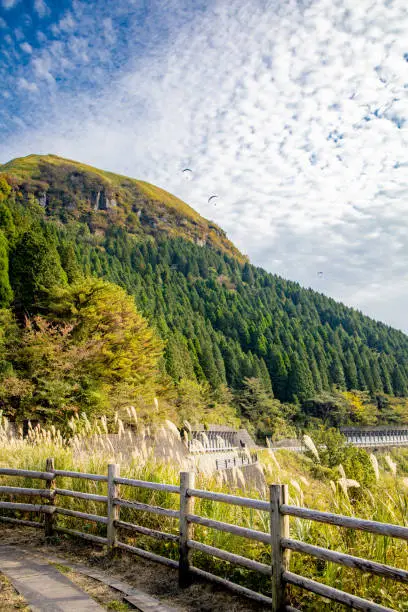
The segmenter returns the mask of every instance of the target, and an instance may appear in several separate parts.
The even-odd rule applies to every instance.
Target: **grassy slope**
[[[122,193],[124,199],[129,201],[136,196],[143,198],[149,202],[149,211],[155,213],[162,213],[163,207],[170,213],[187,220],[189,227],[179,228],[178,234],[186,234],[186,238],[205,238],[218,249],[243,261],[244,257],[238,250],[226,237],[223,230],[197,213],[193,208],[172,194],[152,184],[121,175],[95,168],[86,164],[52,155],[37,155],[33,154],[25,157],[16,158],[0,166],[0,172],[13,177],[20,183],[32,180],[42,180],[44,167],[64,168],[68,177],[70,172],[75,171],[94,178],[100,179],[104,186],[111,188],[113,192]],[[174,235],[174,228],[166,228]],[[166,229],[162,222],[159,229]]]

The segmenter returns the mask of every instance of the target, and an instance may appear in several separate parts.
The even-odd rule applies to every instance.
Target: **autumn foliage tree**
[[[137,310],[133,298],[122,289],[111,283],[95,279],[86,279],[72,286],[55,288],[50,292],[47,313],[27,318],[17,346],[9,346],[9,350],[14,352],[14,378],[30,383],[31,395],[22,399],[17,416],[38,417],[63,420],[76,412],[84,411],[90,414],[110,413],[120,397],[122,403],[137,403],[140,398],[152,397],[156,390],[158,374],[158,361],[162,353],[162,344]]]

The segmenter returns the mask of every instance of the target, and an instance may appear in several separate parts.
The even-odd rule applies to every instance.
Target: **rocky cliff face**
[[[117,207],[117,203],[116,198],[112,196],[108,197],[104,189],[102,189],[93,194],[92,195],[92,200],[93,210],[96,211],[100,210],[104,211],[113,209]]]

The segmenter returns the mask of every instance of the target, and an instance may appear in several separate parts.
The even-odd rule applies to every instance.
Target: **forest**
[[[185,419],[207,422],[245,423],[258,436],[282,437],[319,423],[336,426],[408,423],[408,336],[325,296],[251,265],[214,225],[162,196],[164,192],[64,160],[31,156],[0,167],[0,409],[13,418],[68,419],[74,411],[105,414],[132,404],[143,405],[147,420],[162,410],[180,423]]]

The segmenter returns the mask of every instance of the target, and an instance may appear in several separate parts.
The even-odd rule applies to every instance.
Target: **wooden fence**
[[[0,510],[39,513],[44,516],[44,522],[39,522],[0,515],[0,520],[44,529],[47,537],[60,533],[82,538],[98,544],[107,546],[108,550],[122,549],[148,559],[178,569],[180,587],[188,586],[196,576],[215,582],[235,592],[268,605],[274,611],[297,612],[287,604],[287,585],[294,585],[313,593],[358,610],[374,612],[392,612],[388,608],[291,572],[289,568],[289,556],[291,550],[378,576],[408,584],[408,571],[316,546],[290,538],[289,517],[294,517],[401,539],[408,542],[408,528],[399,526],[318,511],[288,504],[288,485],[270,485],[270,501],[242,497],[196,489],[194,472],[181,472],[179,486],[124,478],[120,477],[118,464],[109,464],[107,476],[54,469],[53,459],[47,459],[45,472],[0,467],[0,476],[18,476],[46,481],[43,488],[28,488],[8,486],[0,486],[0,495],[18,495],[39,497],[45,500],[41,504],[0,501]],[[191,551],[197,551],[271,577],[272,598],[195,567],[192,563]],[[270,517],[270,533],[222,522],[194,514],[194,502],[196,498],[240,506],[268,513]],[[271,564],[265,564],[194,540],[194,525],[200,525],[266,544],[271,546]],[[162,540],[179,542],[179,561],[174,560],[119,541],[120,529]],[[120,485],[172,493],[180,496],[179,511],[120,498]],[[121,507],[152,513],[179,520],[179,535],[163,532],[120,520]],[[58,477],[67,477],[105,482],[107,486],[107,496],[57,488]],[[56,496],[67,496],[106,504],[106,516],[85,513],[56,506]],[[58,515],[73,517],[106,525],[106,537],[99,536],[57,526],[56,519]]]

